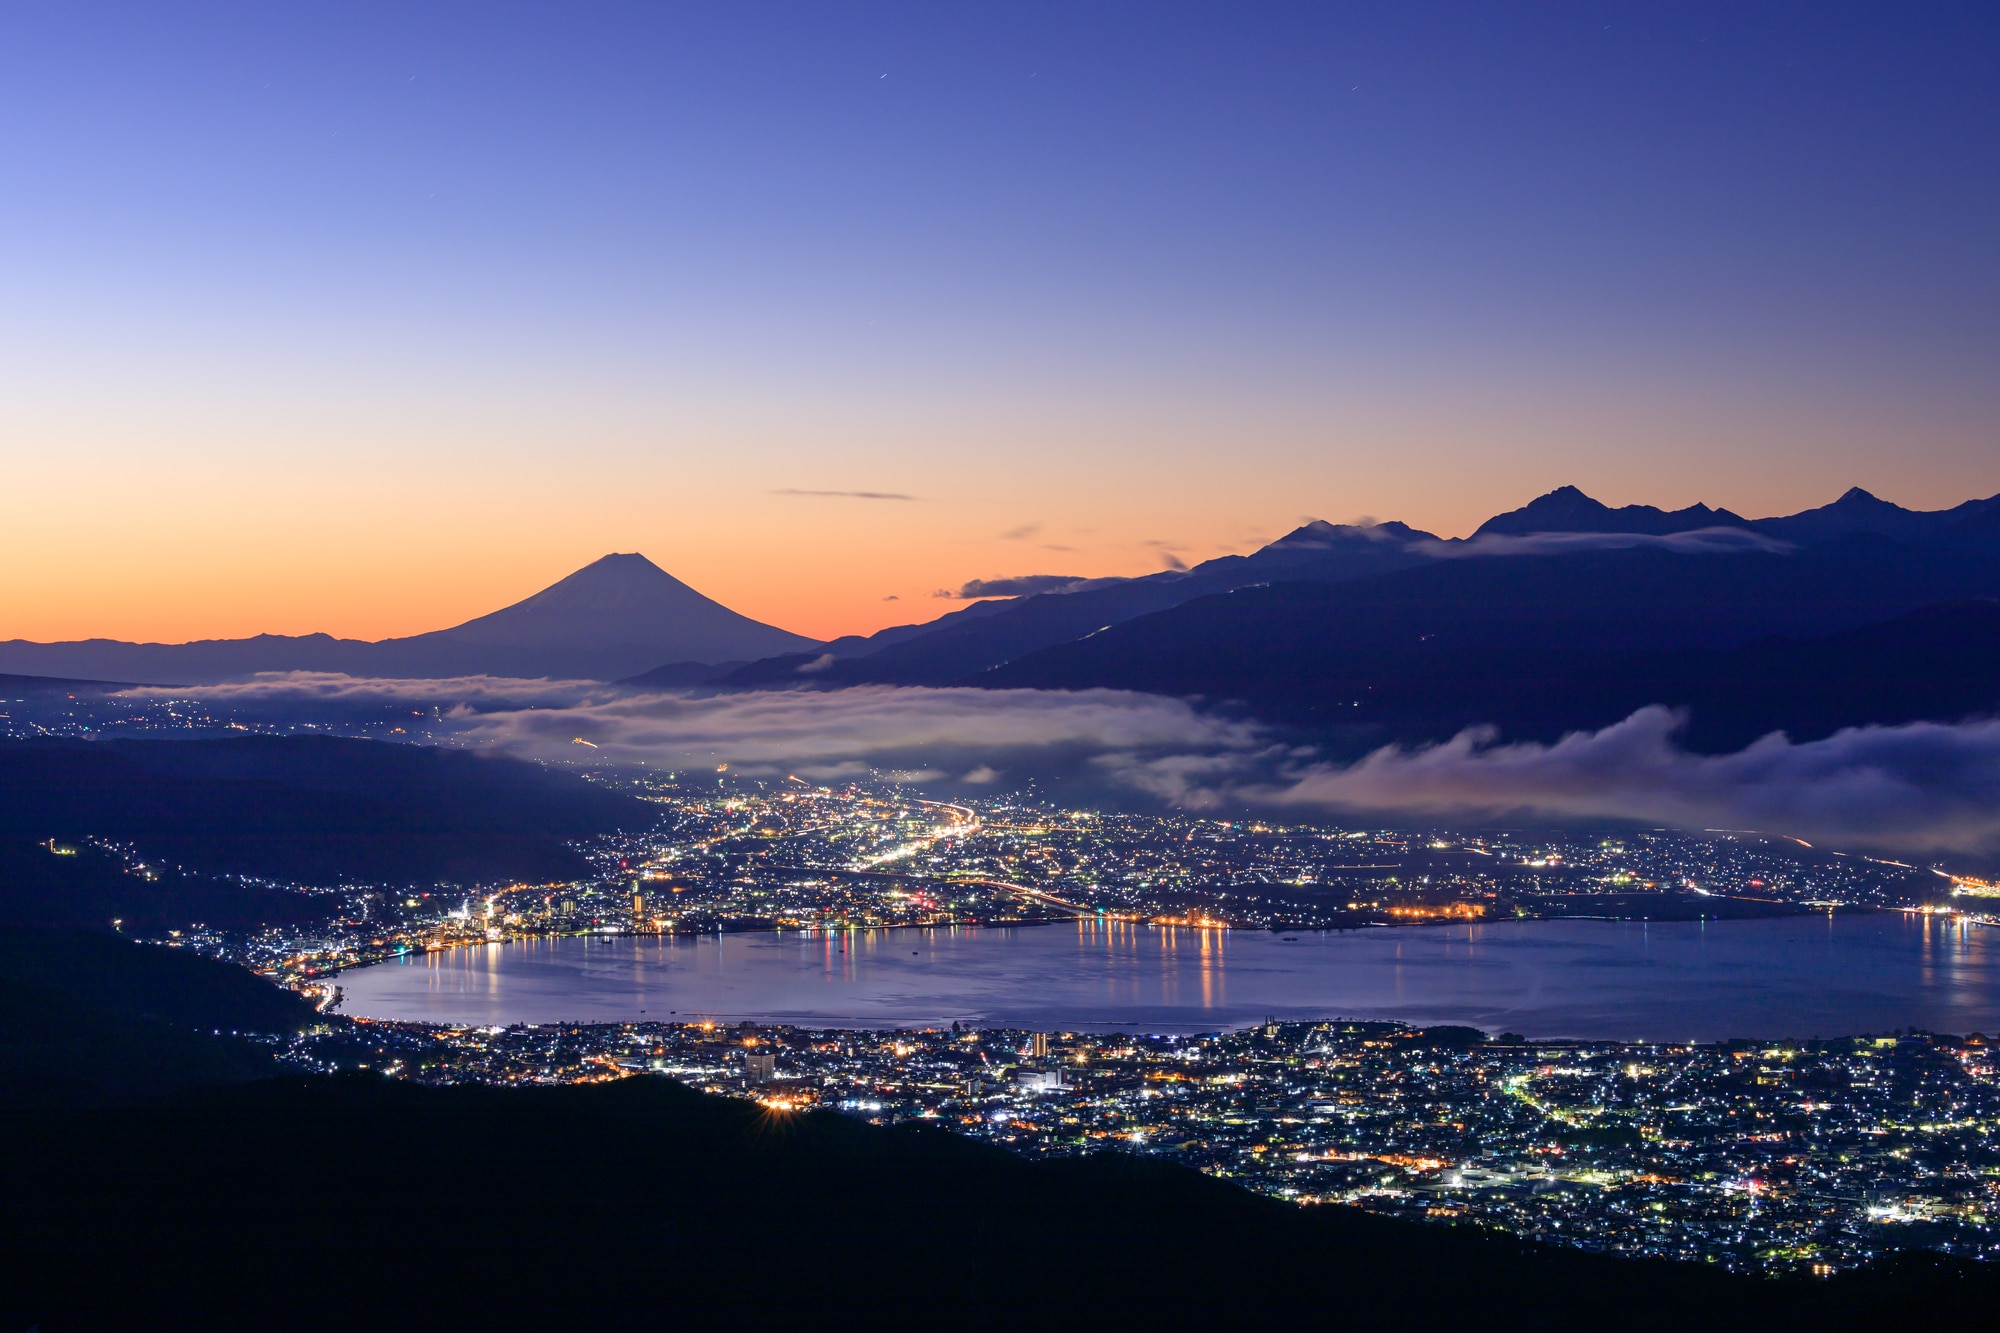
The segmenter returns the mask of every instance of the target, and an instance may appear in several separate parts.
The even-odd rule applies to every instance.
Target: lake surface
[[[1368,1018],[1463,1024],[1542,1037],[1672,1041],[1849,1035],[1914,1025],[1943,1032],[2000,1031],[2000,931],[1893,912],[1699,924],[1557,921],[1376,929],[1341,933],[1209,931],[1089,922],[1034,927],[559,939],[488,945],[412,957],[343,973],[343,1014],[486,1025],[559,1022],[749,1020],[826,1027],[916,1027],[953,1022],[1054,1031],[1200,1032],[1240,1026],[1265,1018]]]

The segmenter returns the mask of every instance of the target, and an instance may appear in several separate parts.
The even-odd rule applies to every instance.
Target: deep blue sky
[[[910,618],[881,600],[980,575],[1131,572],[1267,539],[1305,514],[1398,516],[1451,533],[1568,480],[1616,501],[1711,502],[1760,513],[1823,502],[1855,482],[1917,506],[1999,491],[2000,7],[1872,5],[1012,5],[11,5],[0,12],[0,426],[35,489],[89,497],[86,514],[53,512],[0,539],[21,581],[0,591],[0,636],[324,628],[367,634],[432,627],[612,548],[641,550],[747,611],[817,634]],[[878,490],[912,502],[773,495],[781,490]]]

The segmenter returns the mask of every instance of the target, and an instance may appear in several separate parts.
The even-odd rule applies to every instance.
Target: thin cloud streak
[[[803,489],[799,488],[781,488],[772,490],[769,494],[786,496],[824,498],[844,498],[914,502],[920,498],[910,494],[872,491]]]
[[[529,679],[482,675],[447,678],[374,678],[332,672],[264,672],[242,681],[193,686],[141,686],[117,692],[120,698],[197,698],[217,704],[377,704],[400,703],[447,704],[470,703],[502,708],[573,706],[622,695],[622,688],[591,680]]]
[[[1790,543],[1744,528],[1714,527],[1664,535],[1627,533],[1553,532],[1523,535],[1489,534],[1460,542],[1424,541],[1411,545],[1417,553],[1442,559],[1490,556],[1565,554],[1586,551],[1643,548],[1660,549],[1687,555],[1760,553],[1783,554],[1797,549]]]

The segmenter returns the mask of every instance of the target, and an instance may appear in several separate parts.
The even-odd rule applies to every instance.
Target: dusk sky
[[[637,551],[743,613],[818,637],[933,617],[936,589],[991,576],[1137,574],[1259,545],[1306,518],[1396,517],[1450,536],[1565,482],[1613,503],[1718,504],[1754,517],[1824,503],[1856,483],[1910,507],[1940,507],[2000,490],[2000,8],[1718,3],[1714,5],[7,5],[0,17],[0,424],[9,502],[0,532],[0,637],[168,639],[318,630],[369,638],[446,626],[519,598],[609,551]]]

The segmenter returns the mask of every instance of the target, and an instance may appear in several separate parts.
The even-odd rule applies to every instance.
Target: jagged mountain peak
[[[1669,512],[1650,505],[1607,506],[1573,485],[1563,485],[1533,500],[1522,508],[1492,517],[1475,532],[1474,537],[1493,535],[1520,536],[1553,532],[1635,533],[1661,536],[1718,526],[1747,527],[1747,521],[1728,510],[1699,503]]]
[[[1321,519],[1313,519],[1262,548],[1267,551],[1299,547],[1323,547],[1332,543],[1360,541],[1408,540],[1426,535],[1397,520],[1348,524],[1337,524]]]

